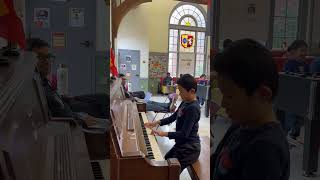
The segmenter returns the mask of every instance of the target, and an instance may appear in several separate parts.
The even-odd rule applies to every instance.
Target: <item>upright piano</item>
[[[78,126],[71,123],[70,119],[66,118],[60,118],[56,119],[49,117],[48,108],[44,92],[42,88],[40,79],[37,73],[34,73],[36,58],[32,53],[22,52],[19,57],[12,58],[0,57],[0,179],[5,180],[93,180],[94,178],[90,162],[84,134]]]
[[[110,112],[113,125],[110,131],[111,141],[110,151],[111,161],[111,180],[128,180],[137,179],[141,180],[145,179],[160,180],[178,180],[180,173],[180,165],[177,159],[172,159],[164,160],[156,140],[155,136],[151,135],[151,130],[145,128],[143,123],[148,122],[145,112],[138,112],[136,102],[130,99],[126,99],[124,95],[124,91],[119,80],[117,80],[111,85],[110,96],[111,107]]]

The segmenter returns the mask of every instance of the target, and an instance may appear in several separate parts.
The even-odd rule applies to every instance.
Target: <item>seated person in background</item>
[[[144,91],[139,91],[129,92],[128,85],[126,81],[127,79],[125,75],[120,73],[118,76],[120,79],[121,77],[122,82],[121,83],[125,91],[127,99],[128,98],[131,96],[136,97],[142,99],[146,98],[145,97],[145,95]]]
[[[318,75],[320,74],[320,57],[318,57],[314,59],[310,65],[310,73]]]
[[[218,85],[223,95],[222,105],[226,110],[233,124],[228,130],[211,157],[211,180],[289,180],[290,168],[290,158],[288,145],[286,137],[273,111],[273,99],[277,96],[278,80],[278,73],[270,51],[256,41],[248,39],[235,41],[231,47],[224,51],[214,64],[214,69],[217,73]]]
[[[208,82],[206,78],[206,75],[204,74],[202,74],[199,79],[198,84],[206,86],[204,85],[207,85],[207,81]],[[197,97],[198,100],[201,106],[203,106],[205,101],[205,100],[206,99]]]
[[[163,84],[164,86],[169,85],[171,85],[172,77],[171,78],[169,71],[166,75],[166,76],[163,80]]]
[[[305,62],[308,49],[307,50],[308,46],[306,42],[302,40],[295,40],[288,48],[288,60],[285,65],[284,67],[284,71],[286,72],[299,73],[308,73],[309,71],[309,65]]]
[[[28,39],[28,46],[29,46],[28,50],[36,53],[38,59],[41,60],[45,60],[47,68],[50,72],[51,69],[51,65],[53,64],[53,59],[51,58],[54,56],[49,53],[49,44],[45,41],[42,40],[38,38]],[[51,82],[52,88],[56,90],[57,88],[57,79],[56,75],[51,73],[47,73],[47,79]]]
[[[198,134],[200,115],[200,108],[196,98],[197,84],[195,78],[188,74],[184,74],[177,82],[181,97],[183,101],[176,112],[172,116],[158,121],[146,123],[145,124],[146,127],[152,129],[152,133],[159,136],[166,137],[170,139],[175,139],[175,144],[171,150],[165,155],[165,159],[172,158],[177,158],[180,163],[181,167],[181,172],[187,167],[197,161],[199,157],[200,153],[200,139]],[[165,132],[153,129],[155,127],[158,125],[163,126],[171,123],[176,121],[176,132]]]
[[[305,73],[309,72],[309,66],[305,62],[307,51],[308,46],[306,42],[302,40],[295,40],[288,48],[288,61],[285,65],[284,70],[285,72],[298,73]],[[300,130],[304,122],[304,118],[296,115],[295,116],[294,112],[286,112],[284,121],[282,123],[284,129],[287,134],[290,130],[290,134],[289,134],[292,139],[296,139],[300,134]]]
[[[125,92],[126,99],[127,98],[134,97],[136,101],[144,101],[146,104],[146,111],[165,112],[171,112],[175,110],[176,108],[175,104],[177,100],[178,96],[175,93],[169,94],[169,103],[162,103],[150,100],[151,96],[151,94],[150,92],[148,97],[143,91],[132,92],[128,92],[127,84],[126,83],[126,79],[124,74],[119,74],[119,78],[123,79],[122,80],[121,83]]]
[[[176,102],[178,98],[178,95],[175,93],[173,93],[168,95],[169,103],[162,103],[145,99],[146,106],[146,110],[148,111],[161,112],[174,112],[176,108]]]
[[[56,91],[56,90],[52,88],[51,84],[47,78],[50,73],[50,63],[47,57],[48,52],[49,48],[48,44],[44,41],[39,39],[34,39],[36,40],[32,40],[30,49],[38,55],[38,61],[36,65],[36,71],[39,73],[45,93],[50,111],[53,117],[71,117],[75,119],[78,124],[84,125],[88,127],[97,124],[98,121],[100,124],[104,124],[104,128],[99,132],[103,133],[107,131],[111,125],[111,121],[106,118],[109,116],[105,115],[102,119],[100,118],[94,117],[90,115],[85,112],[73,112],[71,107],[65,101]],[[105,104],[109,101],[107,100],[108,96],[104,95],[105,100]],[[102,107],[104,112],[106,112],[106,105]],[[97,97],[101,100],[101,96]]]
[[[202,85],[206,85],[208,80],[207,79],[205,74],[202,74],[199,79],[198,84]]]
[[[320,74],[320,55],[317,55],[310,65],[310,73],[318,75]],[[319,41],[318,48],[318,53],[320,53],[320,43]]]

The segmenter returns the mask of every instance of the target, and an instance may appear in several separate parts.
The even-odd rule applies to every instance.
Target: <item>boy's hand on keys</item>
[[[149,122],[144,124],[146,128],[152,129],[153,128],[157,126],[157,123],[155,122]]]
[[[95,118],[95,117],[88,115],[83,119],[85,123],[88,127],[91,126],[95,125],[97,122]]]
[[[154,135],[155,135],[159,136],[164,137],[168,136],[168,133],[166,132],[161,131],[157,130],[153,130],[153,128],[151,134]]]

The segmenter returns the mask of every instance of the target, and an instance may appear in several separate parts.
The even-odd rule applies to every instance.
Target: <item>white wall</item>
[[[220,24],[221,22],[220,31],[220,40],[222,41],[227,38],[230,38],[234,40],[244,38],[252,38],[258,41],[266,42],[268,39],[269,28],[270,10],[270,0],[240,0],[242,1],[236,0],[222,0],[221,3],[221,17]],[[250,3],[256,4],[256,12],[255,16],[251,17],[249,16],[247,10]]]
[[[148,21],[148,26],[150,45],[150,51],[152,52],[156,52],[167,53],[168,51],[168,42],[169,24],[170,14],[174,8],[179,2],[180,1],[166,0],[154,0],[150,3],[146,3],[141,5],[141,8],[143,8],[146,14],[145,20]],[[206,5],[202,5],[203,9],[207,12],[207,7]]]
[[[131,10],[123,19],[120,24],[118,31],[116,42],[116,49],[120,49],[139,50],[140,52],[140,77],[143,78],[147,78],[148,76],[148,70],[149,50],[149,46],[147,22],[143,20],[145,18],[145,14],[142,8],[138,8]],[[118,54],[116,51],[116,55]],[[145,61],[145,63],[142,62]]]

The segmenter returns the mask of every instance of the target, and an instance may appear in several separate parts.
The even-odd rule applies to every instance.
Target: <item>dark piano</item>
[[[7,180],[93,180],[94,178],[90,162],[84,134],[79,127],[72,123],[71,119],[65,118],[53,118],[49,116],[46,100],[38,75],[34,71],[36,57],[30,53],[22,53],[20,57],[8,59],[9,63],[0,63],[0,179]]]
[[[156,139],[153,135],[150,135],[150,130],[144,127],[144,123],[148,121],[145,112],[138,112],[136,102],[125,98],[123,89],[121,85],[120,81],[116,81],[111,85],[110,96],[111,118],[113,122],[113,126],[110,131],[111,135],[111,146],[110,150],[111,162],[111,180],[128,180],[137,179],[144,180],[142,179],[163,180],[178,180],[180,173],[180,165],[177,159],[172,159],[164,160],[158,146]]]

